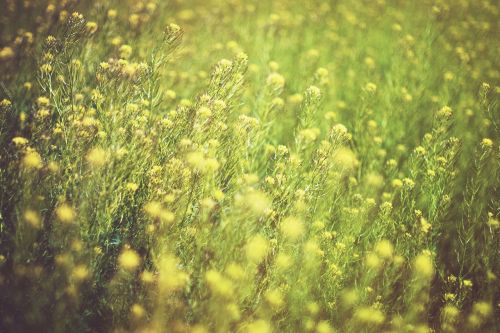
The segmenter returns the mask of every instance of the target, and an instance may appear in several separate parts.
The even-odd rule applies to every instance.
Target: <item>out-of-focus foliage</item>
[[[378,0],[286,1],[40,0],[34,1],[0,0],[0,332],[320,332],[496,332],[500,326],[499,159],[498,97],[500,92],[499,6],[495,0]]]

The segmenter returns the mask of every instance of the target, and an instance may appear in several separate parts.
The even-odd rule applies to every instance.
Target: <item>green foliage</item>
[[[0,332],[66,331],[196,332],[495,332],[499,326],[500,233],[498,96],[500,91],[498,26],[499,8],[494,1],[407,1],[389,0],[367,1],[148,1],[0,0],[0,325]]]

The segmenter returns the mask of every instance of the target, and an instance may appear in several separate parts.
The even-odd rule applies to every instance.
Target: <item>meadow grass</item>
[[[88,0],[0,0],[0,332],[320,332],[498,332],[500,327],[500,226],[498,97],[500,92],[499,6],[495,0],[364,0],[300,1]]]

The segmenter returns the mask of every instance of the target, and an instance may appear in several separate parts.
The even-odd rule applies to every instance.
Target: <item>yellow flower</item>
[[[234,293],[234,288],[232,282],[226,278],[221,274],[215,270],[210,270],[205,273],[205,278],[210,289],[214,294],[225,297],[231,297]]]
[[[403,181],[399,179],[395,179],[393,180],[392,181],[392,186],[396,189],[398,189],[402,187],[403,185]]]
[[[423,253],[419,255],[414,259],[414,268],[415,274],[419,277],[426,279],[430,279],[433,275],[434,273],[434,269],[433,265],[432,260],[429,254],[425,253]]]
[[[140,275],[141,280],[144,284],[148,284],[153,283],[155,279],[153,273],[149,271],[144,271],[143,273],[142,271],[141,277]]]
[[[158,266],[159,270],[158,284],[161,294],[169,293],[173,291],[178,290],[182,288],[186,285],[189,280],[189,275],[185,272],[179,269],[179,261],[174,255],[168,254],[162,257]]]
[[[0,102],[0,107],[5,108],[9,107],[13,104],[12,103],[10,100],[6,99],[2,99]]]
[[[366,264],[369,268],[373,268],[375,269],[380,267],[382,262],[381,261],[379,257],[375,254],[373,253],[368,253],[366,256],[365,260]]]
[[[144,308],[140,305],[136,303],[132,305],[130,311],[133,318],[137,320],[141,319],[145,316],[146,312]]]
[[[302,221],[297,218],[293,217],[288,217],[282,221],[280,228],[284,236],[291,240],[295,240],[299,238],[303,235],[304,231],[304,226]]]
[[[41,107],[45,106],[45,107],[49,105],[50,101],[47,97],[41,96],[37,98],[37,102],[38,106],[42,106]]]
[[[256,321],[255,321],[247,325],[244,332],[247,333],[271,333],[272,331],[270,324],[266,321],[261,319]]]
[[[64,223],[69,223],[73,222],[76,217],[76,214],[73,208],[64,202],[63,204],[62,204],[56,208],[56,215],[59,221],[63,222]]]
[[[375,308],[366,306],[364,306],[357,309],[354,316],[356,319],[364,323],[369,324],[373,324],[378,325],[382,324],[385,320],[385,316],[382,311],[379,310]]]
[[[390,241],[386,240],[380,240],[375,247],[375,252],[382,258],[391,258],[393,254],[394,249],[393,246]]]
[[[374,93],[377,89],[377,86],[373,83],[370,82],[365,85],[365,90],[370,93]]]
[[[275,89],[281,89],[283,88],[285,84],[285,80],[283,76],[277,73],[272,73],[268,76],[266,81],[269,86]]]
[[[256,235],[251,238],[248,242],[245,248],[247,258],[252,262],[257,263],[261,262],[267,254],[269,250],[269,243],[264,237],[260,235]]]
[[[432,226],[425,218],[421,217],[420,220],[421,229],[422,233],[427,234],[431,228]]]
[[[471,288],[473,286],[473,282],[472,281],[468,279],[464,279],[463,282],[463,286],[467,288]]]
[[[11,47],[5,47],[1,49],[0,50],[0,60],[6,60],[11,59],[16,55]]]
[[[24,167],[28,169],[41,169],[43,165],[43,162],[41,156],[35,151],[30,151],[25,154],[25,155],[22,162]]]
[[[271,307],[278,309],[284,305],[284,302],[283,297],[280,291],[276,289],[268,291],[265,295],[265,298]]]
[[[117,11],[114,9],[109,9],[107,13],[107,17],[111,19],[115,18],[117,15]]]
[[[40,229],[41,227],[41,219],[39,215],[36,211],[29,209],[27,209],[24,213],[23,218],[24,216],[24,220],[34,228],[36,229]]]
[[[141,260],[137,252],[131,249],[125,249],[120,255],[118,259],[118,260],[120,267],[128,271],[133,271],[137,269],[141,262]]]
[[[88,279],[90,274],[88,269],[85,265],[81,264],[82,265],[78,265],[73,269],[72,273],[72,277],[77,281],[83,281],[87,279]]]
[[[137,191],[137,190],[139,187],[139,185],[135,183],[131,182],[130,182],[126,184],[126,189],[129,191],[133,192]]]
[[[87,161],[92,167],[96,167],[96,168],[104,166],[107,163],[108,159],[108,153],[104,150],[101,148],[93,148],[88,152],[86,157]]]
[[[448,106],[443,106],[437,113],[438,117],[443,118],[447,118],[451,117],[452,113],[452,109]]]
[[[97,23],[92,21],[90,21],[86,23],[86,27],[87,31],[91,34],[93,34],[97,31],[98,27]]]
[[[29,141],[29,140],[23,137],[14,137],[12,140],[13,143],[17,146],[21,146],[26,145]]]
[[[492,140],[488,138],[484,138],[481,143],[481,146],[486,149],[488,149],[492,147],[493,146],[493,142]]]
[[[334,165],[338,167],[342,171],[347,173],[351,172],[359,165],[359,161],[358,161],[354,152],[350,148],[341,147],[334,152],[333,161]],[[339,129],[336,130],[339,131]]]
[[[123,44],[119,49],[120,58],[124,59],[128,59],[132,53],[132,47],[129,45]]]
[[[53,67],[49,64],[42,64],[40,68],[40,69],[43,73],[47,73],[47,74],[52,72],[53,71]]]

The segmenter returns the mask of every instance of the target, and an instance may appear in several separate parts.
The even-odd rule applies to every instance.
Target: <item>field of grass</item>
[[[239,332],[243,333],[314,332],[500,332],[500,140],[498,99],[500,92],[500,4],[494,0],[283,0],[253,1],[231,0],[0,0],[0,332]]]

